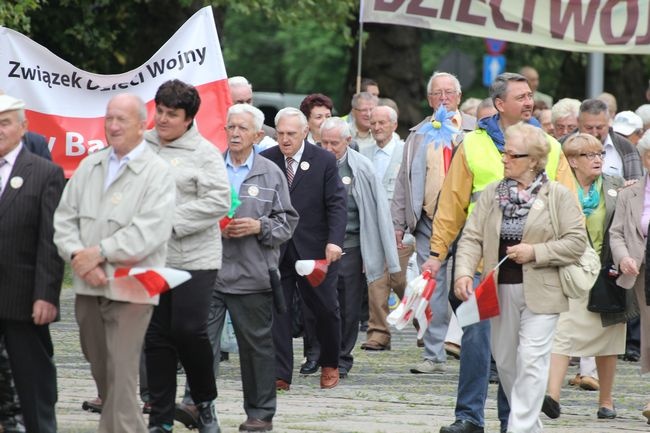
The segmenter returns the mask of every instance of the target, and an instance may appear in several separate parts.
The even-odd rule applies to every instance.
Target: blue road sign
[[[497,76],[505,71],[505,67],[506,61],[505,56],[501,55],[498,56],[484,55],[483,68],[483,86],[489,87]]]

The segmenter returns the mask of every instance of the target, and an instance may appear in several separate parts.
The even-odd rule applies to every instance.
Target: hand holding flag
[[[322,284],[327,274],[328,266],[326,259],[319,259],[317,260],[300,260],[296,261],[295,266],[296,272],[300,275],[306,277],[311,286],[314,288]]]
[[[492,317],[498,316],[500,312],[496,283],[494,277],[495,270],[508,258],[507,254],[486,276],[471,294],[468,299],[459,306],[456,311],[456,315],[460,326],[464,327]]]
[[[234,188],[231,187],[231,205],[228,214],[220,220],[220,229],[223,231],[227,225],[231,222],[235,214],[236,209],[241,205],[241,201],[239,200],[238,195]]]
[[[421,275],[410,281],[406,288],[405,293],[399,305],[387,318],[388,323],[401,330],[407,325],[412,322],[413,318],[417,319],[420,326],[418,333],[418,338],[422,338],[432,317],[429,301],[436,287],[436,281],[431,275],[430,271],[426,270]]]

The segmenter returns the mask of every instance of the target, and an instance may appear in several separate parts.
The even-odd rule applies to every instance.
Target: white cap
[[[0,95],[0,113],[8,111],[11,111],[25,108],[25,103],[21,100],[10,96],[5,94]]]
[[[612,126],[614,131],[625,136],[629,136],[635,131],[639,129],[643,129],[643,121],[638,115],[631,111],[623,111],[615,115],[614,121]]]

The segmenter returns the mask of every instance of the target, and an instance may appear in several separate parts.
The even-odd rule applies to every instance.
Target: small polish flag
[[[457,308],[456,315],[460,326],[464,327],[492,317],[498,316],[500,313],[497,291],[494,275],[496,268],[489,272],[485,278],[476,288],[473,294]]]
[[[319,259],[315,260],[300,260],[296,261],[295,266],[296,272],[300,275],[306,277],[311,286],[314,288],[322,284],[326,276],[328,269],[328,265],[326,259]]]
[[[114,277],[111,283],[113,287],[122,288],[128,288],[139,287],[147,291],[149,297],[153,297],[174,288],[191,279],[191,274],[186,271],[163,267],[161,268],[143,268],[134,267],[130,268],[115,268]]]

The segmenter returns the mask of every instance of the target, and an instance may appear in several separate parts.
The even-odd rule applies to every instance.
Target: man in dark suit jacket
[[[56,372],[52,357],[53,349],[48,325],[58,317],[59,297],[63,273],[63,264],[53,243],[53,214],[65,185],[61,168],[25,149],[21,139],[26,129],[23,102],[8,95],[0,95],[0,240],[0,329],[0,333],[4,334],[18,394],[22,407],[25,426],[28,432],[56,432],[55,404],[57,399]]]
[[[279,145],[261,153],[277,164],[287,175],[292,206],[298,211],[300,219],[292,239],[283,245],[280,267],[285,300],[290,303],[297,288],[305,305],[316,318],[316,337],[320,343],[321,388],[334,388],[339,382],[338,361],[340,346],[340,315],[337,297],[338,261],[341,256],[347,218],[346,192],[338,174],[335,157],[330,153],[305,141],[308,131],[307,118],[297,109],[288,107],[279,111],[275,119]],[[291,309],[286,313],[274,316],[273,330],[276,353],[276,388],[288,390],[292,378],[293,358]],[[324,259],[328,260],[329,268],[324,282],[316,288],[311,287],[305,278],[296,274],[295,261],[303,259]]]
[[[24,147],[33,153],[39,156],[48,160],[52,160],[51,154],[46,139],[43,135],[30,131],[26,131],[23,137],[23,143]]]

